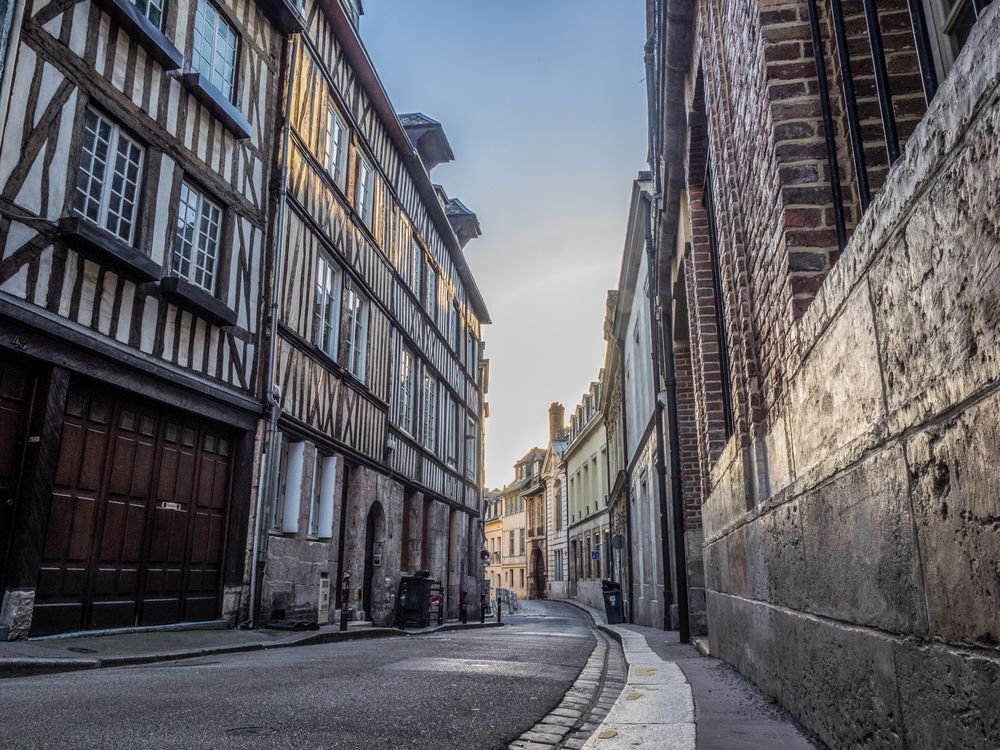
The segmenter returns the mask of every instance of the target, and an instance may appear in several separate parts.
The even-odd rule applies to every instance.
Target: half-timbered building
[[[455,615],[461,591],[476,592],[479,571],[483,392],[480,327],[489,317],[463,255],[463,244],[480,233],[475,214],[430,181],[431,168],[454,157],[440,123],[420,114],[396,115],[361,42],[356,24],[360,4],[331,0],[313,0],[305,4],[306,30],[297,40],[290,64],[289,130],[282,148],[281,168],[287,175],[276,210],[275,337],[269,371],[275,394],[273,427],[267,438],[269,475],[258,532],[255,565],[260,578],[259,619],[326,619],[333,609],[347,606],[354,616],[385,624],[392,618],[399,575],[425,569],[445,585],[448,610]],[[332,604],[325,598],[332,583]]]
[[[0,574],[5,589],[0,623],[8,637],[217,619],[235,614],[241,599],[257,425],[261,412],[258,365],[269,168],[273,160],[276,89],[286,35],[302,23],[291,3],[242,0],[28,0],[12,34],[3,90],[8,96],[0,154]]]

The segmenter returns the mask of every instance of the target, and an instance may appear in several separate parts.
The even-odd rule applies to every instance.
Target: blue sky
[[[495,323],[485,328],[486,352],[491,361],[490,418],[486,428],[486,485],[499,487],[512,479],[512,463],[533,446],[547,443],[547,406],[556,399],[571,413],[602,365],[604,353],[602,333],[605,293],[617,283],[631,181],[644,166],[646,153],[644,68],[645,4],[642,0],[365,0],[360,33],[398,112],[420,111],[442,122],[456,156],[455,162],[435,168],[432,178],[478,213],[484,236],[466,246],[466,254]]]

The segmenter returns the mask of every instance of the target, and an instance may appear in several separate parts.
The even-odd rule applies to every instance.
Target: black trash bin
[[[430,627],[431,588],[434,581],[428,576],[418,574],[413,576],[403,576],[400,581],[397,600],[398,612],[397,620],[400,627],[404,628],[408,626],[420,628]]]
[[[602,588],[605,607],[606,619],[608,624],[619,624],[623,622],[623,605],[620,584],[609,580],[602,580]]]

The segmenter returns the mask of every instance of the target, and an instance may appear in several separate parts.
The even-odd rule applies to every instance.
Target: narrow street
[[[596,640],[585,614],[570,604],[536,601],[524,603],[519,614],[505,619],[509,627],[408,638],[368,639],[339,644],[282,649],[133,667],[0,680],[0,746],[8,750],[90,748],[342,748],[384,750],[388,748],[481,749],[501,748],[540,719],[559,702],[592,652]]]

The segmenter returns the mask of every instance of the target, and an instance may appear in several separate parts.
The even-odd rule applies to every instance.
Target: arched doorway
[[[545,598],[545,565],[543,553],[539,546],[535,546],[532,551],[532,568],[534,588],[534,597],[540,599]]]
[[[385,517],[381,502],[375,501],[369,511],[366,522],[366,529],[362,594],[362,608],[368,620],[374,620],[373,609],[382,603],[381,587],[372,587],[376,569],[382,567],[382,556],[385,537]]]

